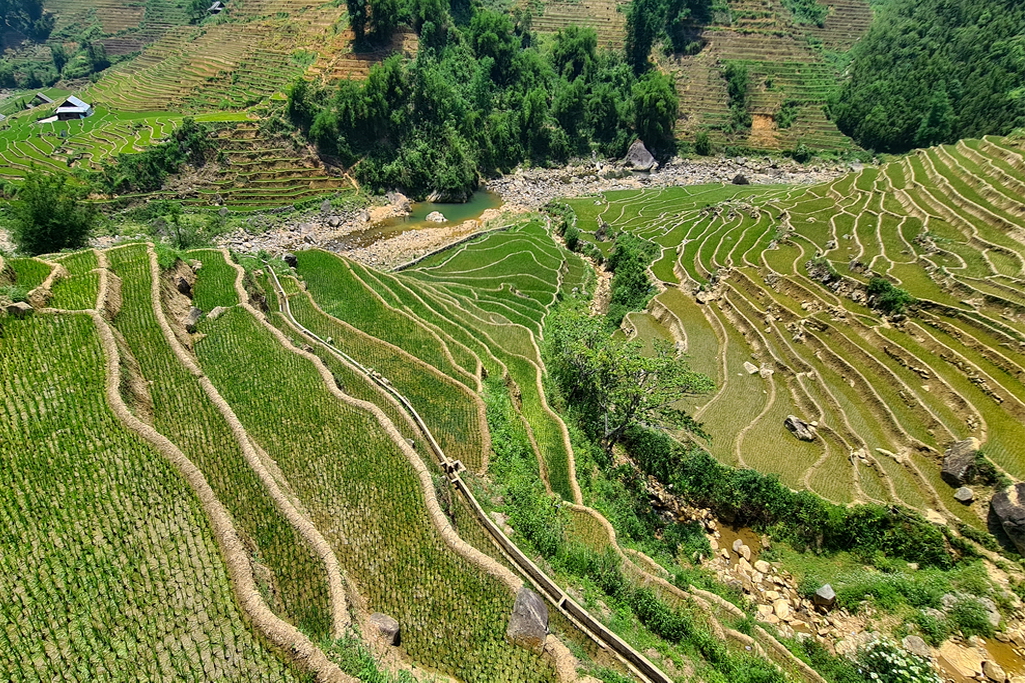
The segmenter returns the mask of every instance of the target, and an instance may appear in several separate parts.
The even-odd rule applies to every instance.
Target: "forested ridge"
[[[864,147],[878,151],[897,152],[989,134],[1005,134],[1025,124],[1025,5],[1018,0],[891,0],[881,7],[867,35],[854,47],[849,79],[840,88],[830,108],[840,129]]]
[[[288,106],[290,119],[302,128],[322,153],[335,157],[344,165],[354,165],[359,181],[377,189],[400,188],[419,198],[432,194],[451,200],[463,200],[476,188],[479,176],[508,171],[525,160],[535,164],[562,163],[575,156],[621,157],[635,137],[642,139],[654,154],[665,157],[675,152],[673,128],[677,112],[677,96],[670,78],[653,69],[632,68],[619,53],[599,50],[594,29],[570,27],[559,32],[550,42],[541,44],[525,24],[505,14],[478,9],[466,25],[457,25],[448,9],[438,6],[426,13],[422,8],[412,12],[412,23],[420,33],[420,51],[411,62],[394,57],[373,68],[365,82],[343,81],[337,87],[320,89],[300,79],[291,90]]]

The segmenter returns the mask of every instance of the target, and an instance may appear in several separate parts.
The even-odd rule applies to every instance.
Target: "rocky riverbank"
[[[339,212],[326,203],[319,212],[296,215],[287,213],[253,216],[246,228],[221,238],[222,245],[241,252],[267,251],[276,254],[312,247],[325,248],[379,268],[390,268],[442,247],[475,231],[492,227],[513,214],[538,210],[552,199],[583,196],[608,191],[744,181],[753,184],[809,184],[828,181],[853,170],[849,164],[800,165],[794,162],[768,158],[748,159],[682,159],[676,159],[648,173],[634,173],[622,165],[605,162],[572,165],[556,169],[520,169],[508,175],[486,182],[486,188],[502,196],[503,205],[500,210],[487,210],[480,218],[449,226],[411,229],[394,236],[385,236],[369,244],[355,236],[387,218],[409,214],[410,200],[398,193],[389,193],[378,205]]]

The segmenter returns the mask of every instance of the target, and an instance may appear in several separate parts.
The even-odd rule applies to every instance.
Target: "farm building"
[[[93,114],[93,108],[89,104],[74,96],[69,96],[64,102],[57,107],[56,111],[57,119],[62,121],[80,119],[85,118]]]
[[[48,104],[52,104],[53,100],[49,97],[41,92],[37,92],[34,96],[32,101],[34,105]]]

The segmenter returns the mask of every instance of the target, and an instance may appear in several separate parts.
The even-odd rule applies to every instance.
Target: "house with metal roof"
[[[57,119],[61,121],[69,120],[82,119],[92,115],[94,110],[89,104],[74,96],[69,96],[64,102],[57,107],[56,111]]]

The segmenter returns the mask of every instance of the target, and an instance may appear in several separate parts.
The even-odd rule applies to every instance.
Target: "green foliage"
[[[70,184],[68,175],[33,172],[26,177],[12,205],[12,210],[14,218],[12,236],[20,251],[33,255],[83,247],[97,221],[97,211],[81,199],[82,191]]]
[[[597,51],[597,40],[593,30],[576,28],[560,31],[550,43],[535,47],[523,27],[501,13],[479,8],[465,27],[449,26],[447,15],[439,18],[444,27],[423,16],[422,41],[429,24],[435,28],[429,49],[422,49],[411,63],[396,56],[373,68],[364,82],[344,81],[332,92],[321,91],[301,80],[292,85],[287,114],[323,152],[352,167],[359,181],[374,190],[398,188],[419,199],[432,195],[443,201],[465,201],[477,186],[480,177],[510,170],[525,161],[541,165],[564,162],[573,155],[621,156],[638,134],[659,154],[672,153],[677,97],[670,81],[656,73],[639,80],[617,54]],[[438,13],[422,5],[416,12]]]
[[[790,11],[796,24],[815,25],[819,27],[823,26],[830,9],[828,5],[821,4],[816,0],[783,0],[783,5]]]
[[[866,678],[883,683],[938,683],[942,681],[933,670],[930,662],[902,648],[888,640],[883,639],[873,641],[857,654],[857,665]]]
[[[710,156],[712,153],[712,144],[707,131],[699,131],[695,137],[694,148],[695,153],[701,156]]]
[[[43,41],[48,37],[54,26],[55,18],[53,14],[45,12],[42,0],[0,0],[0,27],[23,33],[32,39],[38,41]]]
[[[149,148],[142,152],[120,155],[113,160],[104,162],[98,176],[98,182],[109,192],[115,193],[136,192],[148,192],[160,189],[167,176],[178,171],[181,166],[187,164],[198,168],[204,165],[213,150],[208,128],[187,116],[168,141]]]
[[[752,124],[752,117],[750,111],[749,90],[750,82],[749,73],[746,65],[736,62],[727,62],[722,72],[727,84],[727,91],[730,113],[730,120],[727,132],[734,133],[750,128]]]
[[[863,146],[877,151],[896,152],[988,134],[1004,134],[1025,124],[1025,38],[1020,29],[1025,23],[1025,5],[1015,0],[893,0],[882,5],[866,36],[854,47],[850,76],[830,104],[830,111],[839,128]]]
[[[640,343],[612,339],[602,320],[571,311],[561,311],[548,322],[545,340],[550,373],[567,401],[576,407],[588,432],[608,450],[624,439],[628,430],[640,424],[660,424],[677,428],[700,429],[687,414],[674,405],[683,396],[701,394],[713,390],[713,383],[707,376],[693,371],[668,343],[656,344],[653,356],[642,356]]]
[[[615,240],[615,245],[607,261],[607,268],[614,273],[611,284],[611,297],[608,315],[609,323],[617,327],[628,311],[643,310],[654,293],[654,287],[648,272],[648,266],[658,255],[660,251],[657,245],[627,233],[620,233]]]
[[[13,302],[26,302],[28,299],[29,288],[17,285],[4,285],[0,287],[0,298],[7,299]]]
[[[915,298],[906,290],[896,286],[884,278],[880,277],[872,277],[868,283],[867,291],[873,306],[891,315],[898,315],[903,313],[907,307],[915,304]]]
[[[792,491],[773,475],[765,475],[753,470],[732,468],[719,462],[702,449],[685,447],[658,430],[635,428],[627,431],[624,442],[635,462],[646,472],[665,484],[672,484],[673,490],[694,505],[712,509],[719,517],[737,525],[766,531],[797,546],[826,552],[851,551],[869,559],[878,551],[891,556],[919,563],[923,567],[950,567],[964,556],[950,547],[944,534],[917,513],[907,509],[869,504],[847,507],[831,503],[808,491]]]
[[[991,638],[995,630],[988,620],[988,612],[981,602],[969,596],[961,596],[949,610],[948,617],[953,627],[960,631],[966,637],[977,635]]]
[[[789,97],[781,106],[779,110],[774,115],[774,119],[779,129],[786,129],[791,127],[798,115],[800,103],[798,100]]]

